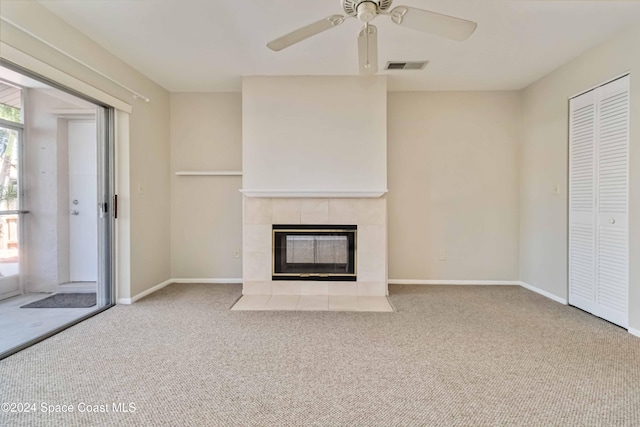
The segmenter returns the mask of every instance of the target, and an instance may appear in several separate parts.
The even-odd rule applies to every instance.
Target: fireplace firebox
[[[357,226],[353,225],[273,225],[273,259],[272,280],[306,280],[329,281],[356,281],[356,255]]]

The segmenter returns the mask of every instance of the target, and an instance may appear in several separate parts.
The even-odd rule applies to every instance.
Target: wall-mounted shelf
[[[242,176],[242,171],[179,171],[175,172],[175,176]]]
[[[242,189],[239,191],[248,197],[273,198],[377,198],[381,197],[389,191],[387,189],[375,190],[290,190],[261,190]]]

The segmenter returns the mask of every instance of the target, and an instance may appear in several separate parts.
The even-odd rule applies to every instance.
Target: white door
[[[595,171],[596,115],[596,91],[592,91],[570,100],[570,115],[569,212],[569,298],[570,304],[589,312],[594,312],[595,306],[595,263],[596,259],[595,250],[596,235],[595,231]]]
[[[628,155],[629,133],[629,80],[628,76],[607,84],[571,100],[570,107],[570,160],[569,257],[569,303],[623,327],[628,326]]]
[[[95,121],[69,121],[68,128],[69,174],[69,244],[70,282],[97,282],[97,266],[98,254],[97,237],[98,233],[97,166],[97,151],[96,126]]]
[[[629,126],[629,78],[625,77],[601,87],[598,92],[598,127],[597,210],[597,276],[596,315],[627,328],[628,318],[628,280],[629,274],[628,261],[628,162]]]

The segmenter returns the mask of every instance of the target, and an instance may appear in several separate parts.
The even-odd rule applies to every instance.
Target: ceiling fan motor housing
[[[342,5],[344,10],[347,15],[353,16],[357,16],[359,19],[365,21],[360,16],[361,12],[360,5],[366,3],[372,3],[368,6],[363,5],[363,9],[367,9],[370,11],[373,9],[372,6],[376,9],[373,16],[374,18],[378,11],[386,11],[391,6],[392,0],[341,0]],[[372,18],[364,22],[369,22]]]
[[[376,4],[372,2],[367,1],[363,1],[358,5],[357,10],[357,16],[360,21],[367,23],[373,20],[377,16],[378,10]]]

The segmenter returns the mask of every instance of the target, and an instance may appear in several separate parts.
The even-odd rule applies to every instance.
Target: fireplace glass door
[[[273,280],[329,280],[356,281],[356,226],[300,226],[273,225]]]

